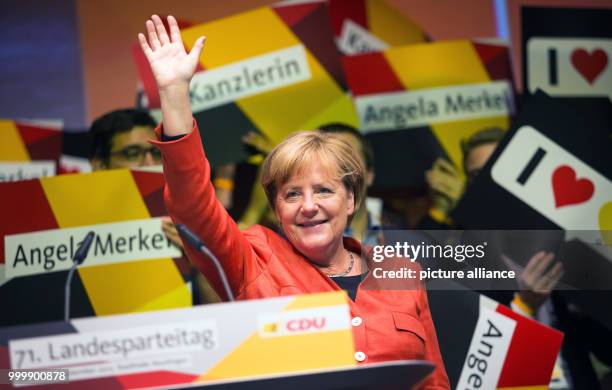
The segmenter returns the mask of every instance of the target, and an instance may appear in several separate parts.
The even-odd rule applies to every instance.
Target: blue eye
[[[317,192],[324,193],[332,193],[332,190],[331,189],[324,187],[322,187],[318,189]]]

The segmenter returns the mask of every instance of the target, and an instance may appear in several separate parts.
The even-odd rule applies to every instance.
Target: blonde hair
[[[303,131],[292,134],[272,150],[265,160],[262,166],[262,184],[270,205],[274,210],[278,188],[287,182],[295,174],[315,161],[320,162],[335,178],[343,183],[346,190],[354,194],[355,211],[359,208],[365,194],[364,164],[362,159],[359,155],[359,151],[354,150],[349,144],[336,134],[332,133],[323,133],[316,131]]]

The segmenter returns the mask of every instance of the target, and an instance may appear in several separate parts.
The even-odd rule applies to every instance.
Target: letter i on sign
[[[524,185],[531,176],[546,154],[546,152],[543,148],[539,147],[532,156],[531,158],[520,174],[517,178],[517,182]]]
[[[550,48],[548,51],[549,78],[549,84],[552,86],[556,86],[558,82],[557,71],[557,50],[554,48]]]

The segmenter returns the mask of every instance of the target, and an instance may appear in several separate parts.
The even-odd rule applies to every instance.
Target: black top
[[[358,286],[365,275],[366,274],[362,275],[349,276],[341,277],[337,277],[331,278],[339,287],[347,292],[352,301],[355,301]]]
[[[161,140],[164,142],[174,141],[180,139],[186,135],[184,134],[183,134],[175,136],[169,136],[165,135],[162,131],[161,138]]]

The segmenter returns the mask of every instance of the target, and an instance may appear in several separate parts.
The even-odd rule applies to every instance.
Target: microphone
[[[94,231],[89,231],[83,240],[80,244],[76,252],[73,257],[73,264],[69,272],[66,280],[65,289],[64,319],[65,322],[68,322],[70,318],[70,303],[71,283],[73,275],[78,265],[82,264],[86,258],[93,242],[95,235]]]
[[[81,243],[75,254],[72,261],[78,264],[82,264],[86,257],[89,251],[95,235],[94,231],[90,231]]]
[[[210,258],[215,266],[220,277],[226,293],[230,302],[235,300],[227,279],[227,276],[216,256],[205,246],[202,240],[183,224],[176,224],[177,230],[182,237],[193,247],[200,252],[204,254]]]

